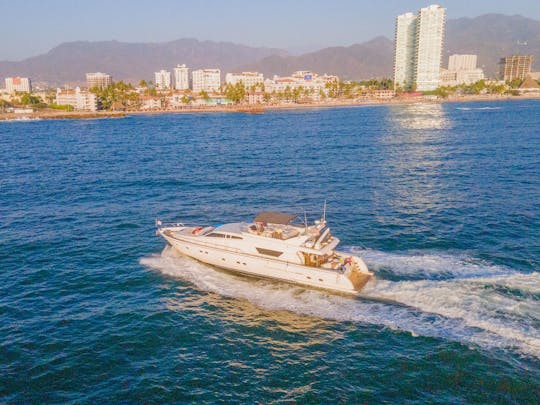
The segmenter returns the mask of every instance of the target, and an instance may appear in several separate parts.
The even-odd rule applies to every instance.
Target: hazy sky
[[[249,45],[277,47],[294,51],[311,50],[333,45],[349,45],[367,40],[379,35],[393,37],[395,15],[436,3],[447,8],[448,18],[472,17],[488,13],[517,14],[540,20],[540,0],[452,0],[435,2],[411,0],[309,0],[284,0],[262,1],[250,0],[15,0],[0,0],[0,60],[18,60],[46,52],[62,42],[81,40],[116,40],[130,42],[159,42],[189,37],[204,40],[227,41]]]

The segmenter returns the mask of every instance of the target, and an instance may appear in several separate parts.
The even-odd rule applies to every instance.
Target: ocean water
[[[134,116],[121,119],[0,122],[0,403],[162,403],[181,402],[204,403],[540,403],[540,100],[481,103],[424,104],[267,112],[261,115],[234,113]],[[328,220],[343,249],[360,254],[377,276],[356,299],[280,283],[234,276],[178,255],[154,234],[154,219],[202,224],[250,220],[259,210],[276,210],[320,216],[324,200],[328,200]]]

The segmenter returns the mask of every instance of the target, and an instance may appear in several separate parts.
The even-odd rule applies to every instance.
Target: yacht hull
[[[229,271],[256,277],[274,279],[290,283],[298,284],[321,289],[330,290],[342,293],[357,295],[362,288],[372,277],[371,273],[355,272],[349,270],[342,273],[338,271],[321,268],[316,268],[289,262],[247,253],[235,248],[219,247],[203,243],[200,238],[187,236],[183,237],[165,232],[160,233],[176,251],[182,254],[193,258],[197,260]],[[360,258],[354,258],[359,261],[365,266]]]

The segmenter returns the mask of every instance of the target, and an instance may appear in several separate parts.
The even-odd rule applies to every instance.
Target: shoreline
[[[540,95],[510,96],[477,96],[470,95],[443,99],[431,99],[420,97],[400,97],[378,100],[374,99],[353,101],[354,100],[345,100],[317,103],[287,103],[256,105],[205,106],[197,107],[188,107],[180,109],[156,110],[97,111],[97,112],[75,111],[70,112],[50,110],[35,111],[31,113],[0,113],[0,121],[21,121],[44,120],[122,118],[132,115],[190,114],[197,113],[240,113],[261,114],[269,111],[292,110],[323,109],[364,106],[395,105],[424,104],[428,103],[435,104],[469,102],[483,102],[540,99]]]

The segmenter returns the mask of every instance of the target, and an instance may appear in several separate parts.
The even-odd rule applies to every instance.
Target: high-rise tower
[[[440,79],[440,73],[442,58],[442,53],[444,34],[446,9],[437,5],[432,5],[421,9],[418,15],[416,38],[415,67],[415,76],[414,80],[417,90],[422,91],[434,90],[439,87]]]
[[[395,52],[394,59],[394,84],[404,89],[415,89],[421,91],[435,90],[439,86],[445,23],[446,9],[438,5],[431,5],[420,10],[417,15],[409,13],[398,16],[396,20]]]
[[[403,89],[411,89],[414,79],[414,54],[416,43],[416,26],[417,16],[410,12],[405,14],[401,15],[396,18],[395,42],[394,69],[394,79],[395,87],[399,86]]]

